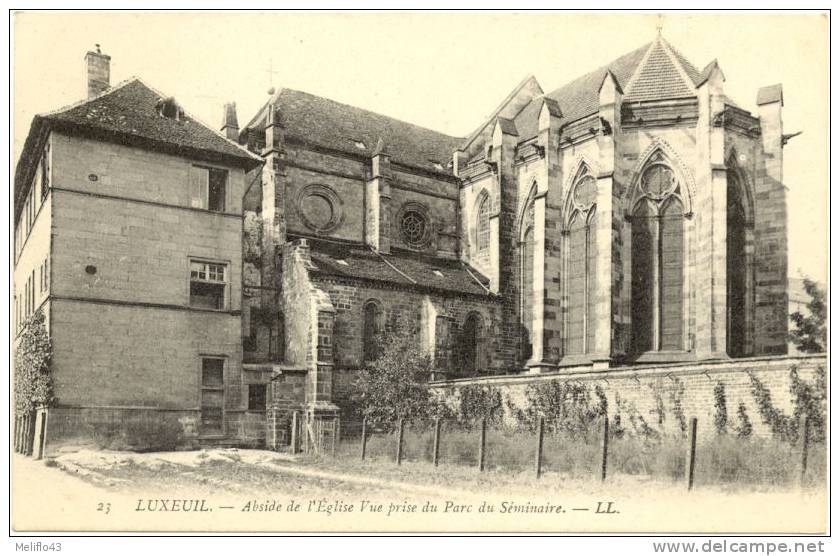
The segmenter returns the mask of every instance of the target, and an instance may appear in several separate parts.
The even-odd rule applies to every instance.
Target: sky
[[[15,164],[33,116],[83,99],[86,93],[84,54],[98,43],[112,57],[111,84],[137,75],[153,87],[175,97],[189,113],[216,129],[220,127],[223,103],[236,101],[240,125],[244,126],[267,99],[269,87],[289,87],[347,103],[456,136],[468,136],[524,77],[533,73],[546,93],[652,40],[661,24],[663,36],[699,68],[716,58],[726,77],[725,92],[742,107],[756,114],[755,93],[760,86],[783,83],[785,104],[783,115],[785,133],[801,131],[784,149],[784,181],[788,188],[789,276],[806,275],[826,283],[828,242],[828,19],[820,14],[665,13],[661,19],[654,13],[425,13],[224,12],[156,13],[24,12],[15,14],[13,29],[13,97],[12,156]]]

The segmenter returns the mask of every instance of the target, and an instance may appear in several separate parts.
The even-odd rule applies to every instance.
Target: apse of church
[[[468,138],[456,138],[301,92],[281,89],[240,133],[240,139],[267,161],[246,199],[246,209],[262,227],[263,250],[251,283],[246,322],[267,321],[242,333],[285,346],[266,352],[265,341],[246,354],[246,372],[282,366],[288,376],[299,371],[305,392],[317,392],[328,378],[332,396],[307,398],[339,401],[348,395],[357,370],[376,357],[379,340],[396,335],[415,337],[434,360],[437,380],[509,373],[596,370],[612,367],[784,353],[786,342],[786,220],[782,168],[781,86],[763,87],[757,96],[758,117],[736,105],[724,92],[724,74],[714,61],[699,71],[663,38],[650,43],[548,94],[534,77],[525,78]]]

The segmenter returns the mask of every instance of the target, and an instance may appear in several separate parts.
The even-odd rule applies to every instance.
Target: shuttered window
[[[216,358],[203,358],[202,363],[201,386],[201,433],[207,435],[220,435],[224,433],[224,360]]]

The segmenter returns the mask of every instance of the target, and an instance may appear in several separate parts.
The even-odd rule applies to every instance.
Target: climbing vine
[[[45,317],[42,311],[38,310],[24,323],[14,351],[14,395],[15,410],[17,414],[25,414],[31,412],[38,406],[52,404],[54,400],[53,395],[53,384],[50,366],[52,351],[51,343],[45,323]]]
[[[727,431],[728,416],[727,411],[725,387],[722,381],[718,381],[714,388],[715,410],[714,423],[715,429],[718,434],[725,434]]]
[[[769,388],[752,373],[750,377],[752,394],[763,422],[769,426],[773,435],[789,442],[796,442],[801,435],[800,426],[802,415],[807,416],[809,424],[810,437],[816,441],[823,441],[825,437],[825,424],[827,392],[826,388],[825,369],[821,367],[816,368],[814,384],[810,384],[804,381],[799,377],[798,370],[794,365],[789,371],[791,401],[793,405],[793,416],[787,416],[774,405]]]

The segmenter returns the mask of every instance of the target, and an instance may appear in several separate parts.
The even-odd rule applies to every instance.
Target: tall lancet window
[[[747,219],[741,181],[736,172],[730,169],[727,173],[727,318],[727,354],[732,357],[741,357],[747,353],[747,279],[748,275],[746,225]]]
[[[631,257],[632,349],[637,354],[654,351],[681,351],[685,350],[684,311],[684,210],[678,181],[673,171],[660,155],[653,158],[641,176],[632,214]]]
[[[565,355],[578,355],[593,352],[596,311],[595,265],[597,258],[596,238],[595,233],[597,218],[595,201],[597,193],[596,181],[584,168],[575,182],[569,196],[567,228],[566,257],[567,264],[566,283],[568,304],[567,309]]]
[[[476,247],[479,255],[485,255],[489,251],[490,239],[490,224],[489,220],[490,214],[490,204],[488,195],[485,193],[479,198],[478,207],[476,213]]]
[[[522,233],[520,243],[520,304],[521,326],[521,356],[524,361],[530,359],[533,353],[532,340],[533,336],[534,298],[534,221],[533,200],[531,198],[523,214],[521,225]]]

